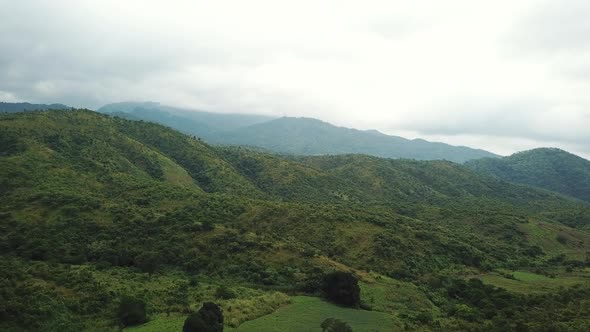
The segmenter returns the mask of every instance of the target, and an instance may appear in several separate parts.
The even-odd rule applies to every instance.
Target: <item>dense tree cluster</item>
[[[221,308],[216,304],[212,302],[206,302],[197,313],[192,314],[185,320],[183,328],[183,332],[223,332],[223,314]]]
[[[119,306],[118,313],[119,320],[122,326],[130,326],[142,324],[147,321],[146,308],[145,302],[139,299],[127,298],[123,298]]]
[[[324,278],[322,288],[322,290],[326,298],[334,302],[345,306],[356,307],[360,306],[360,288],[358,284],[358,279],[352,274],[347,272],[338,271],[327,274]]]

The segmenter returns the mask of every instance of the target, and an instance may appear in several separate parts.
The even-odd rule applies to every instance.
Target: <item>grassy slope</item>
[[[278,331],[321,331],[320,324],[323,320],[330,317],[343,320],[349,323],[354,331],[391,331],[400,327],[399,322],[395,322],[393,317],[389,314],[377,312],[357,310],[340,307],[313,297],[296,296],[293,304],[279,309],[275,313],[247,322],[240,326],[239,331],[259,331],[263,332]]]
[[[561,273],[556,276],[550,277],[527,271],[522,271],[506,272],[515,278],[506,278],[506,276],[498,273],[491,273],[480,276],[479,278],[486,283],[499,287],[504,288],[512,292],[525,294],[555,292],[563,287],[586,286],[590,286],[590,270],[586,269],[585,271],[581,271],[569,273]]]
[[[305,296],[293,296],[293,303],[280,308],[273,313],[244,323],[237,328],[225,327],[226,331],[260,332],[305,331],[321,331],[320,323],[327,318],[335,318],[347,321],[354,331],[390,331],[400,328],[399,321],[395,321],[393,316],[386,313],[358,310],[340,307],[317,298]],[[143,332],[160,331],[164,332],[181,330],[185,317],[180,316],[174,317],[157,316],[153,321],[141,326],[127,329],[125,331]]]

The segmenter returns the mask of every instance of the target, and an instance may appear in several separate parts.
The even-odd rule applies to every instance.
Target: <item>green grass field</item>
[[[315,297],[297,296],[293,298],[293,304],[281,308],[273,313],[245,323],[240,326],[236,331],[258,331],[262,332],[269,331],[321,331],[320,325],[323,320],[330,317],[346,321],[355,331],[391,331],[399,329],[392,315],[386,313],[370,311],[358,310],[340,307]]]
[[[561,274],[553,278],[542,275],[524,271],[516,271],[511,273],[515,279],[509,279],[497,273],[490,273],[479,277],[483,282],[498,287],[504,288],[509,291],[523,294],[548,292],[555,291],[561,287],[569,287],[580,284],[589,285],[590,283],[590,272],[581,272],[566,274]]]
[[[124,329],[124,331],[131,332],[154,332],[177,331],[182,331],[183,324],[186,317],[185,315],[180,315],[176,314],[168,316],[162,314],[150,317],[150,321],[142,325]]]
[[[438,310],[428,298],[425,293],[412,283],[393,279],[383,276],[378,275],[373,283],[362,282],[358,283],[361,288],[361,299],[363,303],[370,306],[375,311],[399,314],[403,313],[412,315],[417,313],[426,311],[438,315]]]
[[[282,307],[273,313],[244,323],[237,328],[226,327],[225,331],[261,332],[270,331],[321,331],[320,324],[325,319],[331,317],[346,321],[355,331],[394,331],[402,328],[392,315],[386,313],[351,309],[337,306],[315,297],[301,296],[292,297],[292,304]],[[171,315],[158,315],[152,317],[151,321],[141,326],[125,329],[128,332],[152,332],[181,331],[185,316]]]

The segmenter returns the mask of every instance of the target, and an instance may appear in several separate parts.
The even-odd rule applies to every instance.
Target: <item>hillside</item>
[[[553,148],[541,148],[517,153],[501,159],[482,159],[469,161],[465,165],[477,172],[494,176],[507,181],[526,184],[557,192],[590,202],[590,161],[562,150]]]
[[[60,104],[42,104],[20,103],[12,103],[0,102],[0,113],[4,112],[5,113],[10,113],[26,111],[41,110],[60,110],[67,109],[70,107]]]
[[[260,148],[275,152],[299,155],[321,155],[358,153],[380,157],[425,160],[447,160],[457,162],[480,158],[497,156],[487,151],[426,141],[421,139],[409,140],[401,137],[386,135],[374,130],[365,131],[335,126],[319,120],[307,118],[293,118],[285,117],[277,119],[262,116],[231,114],[219,114],[203,112],[195,112],[164,106],[154,103],[119,103],[106,105],[100,108],[99,112],[115,114],[133,119],[142,119],[166,125],[188,134],[198,136],[213,144],[240,145]]]
[[[126,297],[139,298],[146,303],[152,322],[145,326],[157,330],[177,329],[182,317],[208,300],[221,304],[228,328],[271,329],[275,316],[283,326],[308,326],[321,318],[319,312],[349,320],[356,331],[365,331],[374,317],[392,320],[386,325],[418,330],[474,330],[483,324],[505,331],[504,326],[538,327],[551,322],[583,331],[586,306],[578,305],[588,294],[586,251],[590,244],[590,210],[587,205],[550,192],[481,175],[453,162],[396,160],[360,155],[297,157],[285,158],[237,147],[213,147],[198,139],[157,124],[108,116],[87,110],[27,112],[0,115],[0,294],[2,300],[0,329],[10,331],[116,330],[117,305]],[[357,310],[354,315],[318,299],[318,280],[334,269],[352,273],[360,280],[362,305],[374,311]],[[493,287],[521,269],[518,276],[553,275],[555,285],[537,297]],[[511,289],[535,288],[525,280],[508,279]],[[297,312],[307,318],[290,323],[284,313]]]

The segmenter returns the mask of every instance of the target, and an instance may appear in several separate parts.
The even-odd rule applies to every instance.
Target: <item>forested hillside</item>
[[[541,148],[532,150],[520,152],[501,159],[490,159],[486,158],[467,162],[466,166],[481,174],[491,175],[507,181],[521,183],[547,189],[590,202],[590,161],[562,150],[554,148]]]
[[[492,153],[482,150],[427,141],[419,139],[411,140],[396,136],[386,135],[374,130],[365,131],[335,126],[317,119],[284,117],[277,119],[261,116],[233,114],[221,114],[184,110],[160,105],[156,103],[119,103],[102,106],[98,111],[135,119],[147,120],[166,125],[190,135],[194,135],[214,144],[250,146],[284,154],[305,155],[326,155],[359,153],[381,157],[426,160],[448,160],[458,162],[487,157],[499,157]]]
[[[550,327],[565,331],[580,331],[590,327],[588,248],[590,244],[590,206],[551,192],[480,175],[464,166],[445,161],[392,160],[362,155],[282,157],[238,147],[213,147],[196,138],[157,124],[120,118],[85,110],[6,113],[0,116],[0,329],[12,331],[118,330],[123,324],[118,311],[130,297],[144,304],[151,322],[144,326],[156,330],[179,330],[188,313],[199,309],[204,302],[214,301],[222,306],[227,330],[261,331],[273,324],[298,324],[306,329],[319,329],[321,319],[310,326],[303,317],[287,320],[264,318],[280,307],[303,314],[306,305],[348,321],[356,332],[385,327],[396,330],[519,331]],[[351,314],[316,298],[326,292],[320,284],[334,270],[351,274],[360,284],[360,306]],[[538,278],[546,278],[545,288],[536,287]],[[362,325],[378,321],[376,328]]]

